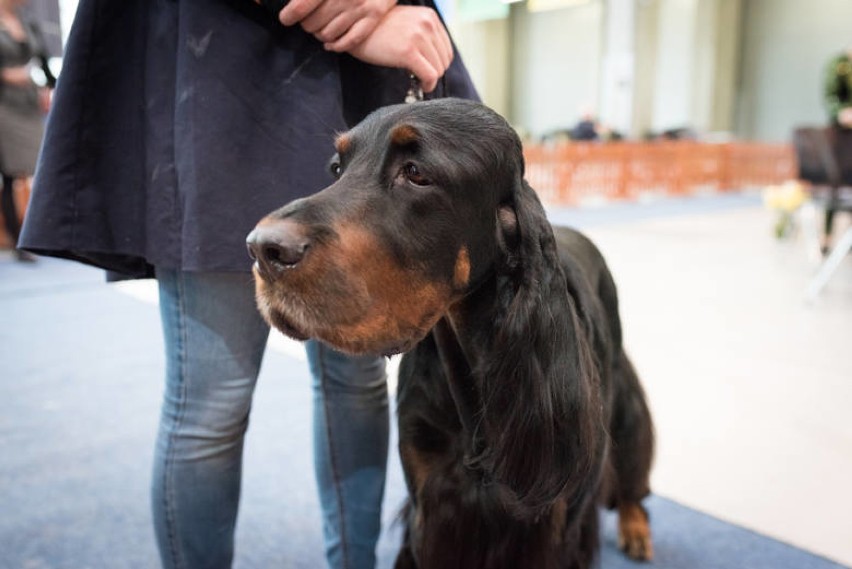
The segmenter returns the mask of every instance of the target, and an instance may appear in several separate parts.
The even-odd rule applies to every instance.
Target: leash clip
[[[421,82],[414,73],[409,75],[409,87],[405,97],[404,102],[408,104],[424,100],[424,95]]]

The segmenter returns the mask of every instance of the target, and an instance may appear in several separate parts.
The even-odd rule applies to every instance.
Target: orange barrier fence
[[[583,143],[527,144],[524,149],[527,180],[545,202],[560,205],[572,205],[596,199],[611,200],[635,199],[644,194],[677,196],[706,191],[727,191],[779,183],[795,177],[796,163],[792,146],[787,144],[731,143],[716,144],[682,141],[636,143]]]
[[[573,205],[597,199],[610,200],[635,199],[644,194],[669,195],[686,195],[707,190],[728,191],[780,183],[795,177],[797,168],[794,151],[791,145],[783,144],[735,143],[714,144],[680,141],[671,142],[623,143],[577,143],[525,144],[526,178],[544,202],[555,205]],[[20,211],[25,208],[29,195],[29,184],[23,184],[14,192]],[[0,248],[10,246],[4,231],[0,231]]]

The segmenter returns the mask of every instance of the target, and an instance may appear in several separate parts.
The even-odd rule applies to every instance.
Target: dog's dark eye
[[[342,167],[341,163],[337,161],[330,162],[329,169],[330,173],[336,178],[340,177],[342,173]]]
[[[417,165],[412,163],[407,163],[403,169],[405,176],[412,184],[420,186],[427,186],[431,184],[431,181],[424,176],[420,171]]]

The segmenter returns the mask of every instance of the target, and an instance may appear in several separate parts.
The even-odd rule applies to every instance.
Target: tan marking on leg
[[[653,547],[648,517],[641,505],[634,502],[620,504],[618,509],[619,517],[619,547],[629,557],[635,560],[648,561],[653,559]]]

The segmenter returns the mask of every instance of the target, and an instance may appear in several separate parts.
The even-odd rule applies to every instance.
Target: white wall
[[[72,24],[79,0],[59,0],[61,28],[62,30],[63,44],[66,40]]]
[[[697,78],[694,67],[698,0],[660,0],[657,45],[656,74],[654,94],[652,129],[656,131],[693,125],[693,117],[694,83]]]
[[[822,85],[825,66],[832,55],[852,45],[852,0],[746,0],[744,16],[743,58],[738,99],[737,130],[742,137],[773,141],[789,140],[793,126],[804,124],[826,124],[827,116],[822,103]]]
[[[604,0],[604,34],[602,52],[603,63],[600,88],[598,115],[602,123],[618,132],[627,134],[632,129],[635,91],[635,68],[637,64],[636,49],[636,22],[637,14],[635,0]]]
[[[598,106],[601,63],[602,21],[603,8],[599,1],[587,5],[544,12],[530,13],[520,5],[512,27],[514,51],[511,105],[513,121],[537,135],[559,128],[570,128],[577,120],[584,106]]]
[[[510,79],[510,42],[509,38],[510,24],[508,19],[479,22],[456,22],[451,27],[454,39],[472,79],[484,103],[504,116],[509,117],[511,112],[509,83]]]

